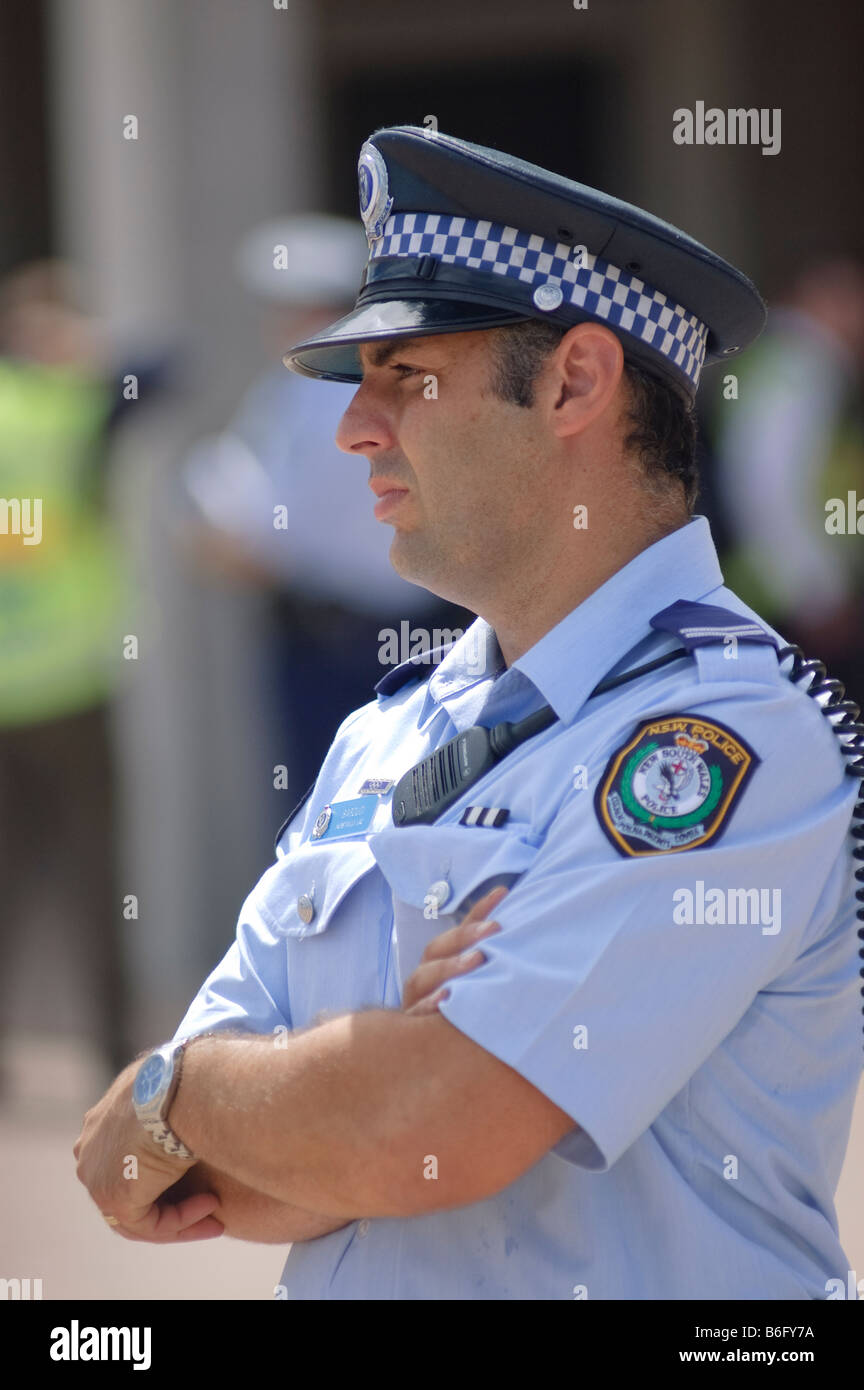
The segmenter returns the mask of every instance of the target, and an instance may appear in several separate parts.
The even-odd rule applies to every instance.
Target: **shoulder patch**
[[[627,857],[686,850],[710,843],[722,834],[750,776],[761,760],[739,736],[717,722],[674,713],[643,722],[626,744],[613,753],[595,794],[595,807],[602,829],[619,853]]]

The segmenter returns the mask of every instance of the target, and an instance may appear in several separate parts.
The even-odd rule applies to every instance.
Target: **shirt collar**
[[[512,664],[534,684],[562,721],[571,722],[596,684],[638,643],[651,635],[650,617],[679,599],[699,600],[723,584],[723,578],[707,518],[699,516],[645,549],[584,600]],[[503,662],[494,629],[480,617],[449,651],[428,682],[427,695],[436,703],[501,669]]]

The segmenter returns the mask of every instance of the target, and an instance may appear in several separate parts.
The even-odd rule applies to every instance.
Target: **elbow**
[[[369,1216],[406,1218],[470,1206],[496,1196],[516,1181],[536,1160],[516,1166],[500,1153],[473,1153],[469,1147],[450,1142],[446,1145],[424,1144],[415,1140],[392,1145],[388,1167],[388,1182],[369,1196],[379,1210],[368,1210]]]

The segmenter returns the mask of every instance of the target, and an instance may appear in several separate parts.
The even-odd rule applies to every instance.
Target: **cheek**
[[[526,441],[522,419],[512,420],[508,412],[502,420],[501,410],[488,411],[480,401],[449,403],[443,393],[437,400],[423,398],[422,393],[402,413],[399,429],[399,444],[414,473],[419,496],[432,521],[446,515],[449,524],[460,530],[475,530],[482,519],[507,515],[525,482]]]

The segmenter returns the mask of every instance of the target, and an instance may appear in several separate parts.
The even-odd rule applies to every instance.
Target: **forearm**
[[[258,1192],[205,1162],[199,1161],[164,1195],[166,1200],[174,1202],[199,1192],[213,1192],[219,1197],[219,1205],[212,1214],[224,1225],[226,1235],[249,1242],[282,1244],[308,1241],[327,1234],[350,1223],[343,1217],[326,1217],[277,1200]]]
[[[398,1140],[404,1117],[405,1069],[402,1048],[407,1037],[425,1023],[394,1010],[370,1010],[335,1018],[282,1039],[277,1047],[269,1036],[242,1042],[201,1038],[186,1050],[180,1086],[169,1116],[170,1126],[195,1154],[240,1183],[285,1204],[345,1221],[364,1216],[400,1214],[393,1200],[393,1168],[399,1169]],[[412,1082],[411,1092],[422,1092],[424,1083]]]

